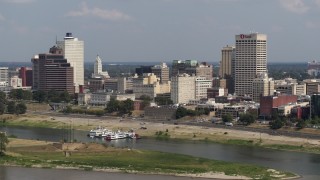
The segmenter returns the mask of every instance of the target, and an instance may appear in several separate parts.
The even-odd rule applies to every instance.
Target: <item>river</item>
[[[106,143],[110,146],[140,149],[153,150],[183,154],[191,155],[201,157],[232,162],[236,162],[254,164],[296,173],[304,177],[302,179],[320,179],[320,154],[314,154],[283,151],[267,149],[257,147],[253,147],[230,145],[192,141],[164,141],[152,139],[128,140],[130,139],[119,140],[108,142],[101,139],[93,139],[86,136],[87,132],[74,130],[73,134],[65,130],[54,129],[15,127],[5,128],[7,127],[0,127],[0,131],[6,131],[10,135],[14,135],[19,138],[30,139],[36,139],[50,141],[58,141],[72,137],[72,138],[82,142],[93,142]]]

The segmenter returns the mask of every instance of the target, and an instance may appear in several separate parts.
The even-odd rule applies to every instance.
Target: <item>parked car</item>
[[[225,122],[225,125],[228,126],[233,126],[233,123],[229,122]]]

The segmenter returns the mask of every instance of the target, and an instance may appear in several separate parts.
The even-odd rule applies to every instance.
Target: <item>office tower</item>
[[[224,47],[223,48],[221,51],[221,58],[219,72],[219,77],[223,80],[225,81],[225,86],[220,86],[220,87],[228,89],[228,92],[232,94],[234,93],[234,73],[235,47],[233,46],[228,46]]]
[[[226,78],[226,76],[231,76],[232,74],[232,62],[234,58],[235,52],[235,48],[234,46],[230,46],[226,45],[228,46],[224,47],[223,48],[221,51],[221,59],[219,71],[219,76],[222,78]]]
[[[152,69],[151,71],[152,66],[141,66],[135,69],[135,73],[139,76],[143,76],[144,73],[152,73]]]
[[[193,75],[198,76],[205,77],[209,80],[211,80],[213,76],[213,66],[208,64],[205,62],[198,63],[198,61],[196,60],[187,60],[183,61],[179,60],[173,60],[172,67],[172,77],[176,76],[180,74],[184,74],[185,73],[190,75],[191,76]]]
[[[240,96],[247,95],[252,95],[252,82],[258,73],[267,73],[267,35],[263,34],[253,33],[251,34],[242,34],[234,36],[236,40],[235,55],[234,69],[235,89],[235,93]]]
[[[169,80],[169,68],[166,63],[161,63],[163,64],[153,66],[152,68],[151,66],[151,73],[152,73],[158,77],[159,79],[160,77],[160,83],[167,83]]]
[[[253,79],[252,86],[252,97],[253,101],[258,102],[260,102],[260,96],[266,96],[273,95],[274,89],[274,82],[272,78],[268,78],[268,77],[267,73],[259,73],[258,75],[257,73],[257,78]]]
[[[187,74],[180,74],[176,76],[173,76],[171,79],[171,100],[172,100],[174,104],[183,103],[189,103],[189,100],[195,100],[195,82],[196,78],[195,76],[191,76]]]
[[[312,95],[311,96],[311,111],[312,117],[316,117],[315,116],[319,117],[320,115],[320,94],[314,94]]]
[[[4,86],[8,86],[9,82],[9,68],[7,67],[0,67],[0,80],[1,84],[6,85]]]
[[[59,92],[67,91],[68,93],[73,94],[74,92],[73,71],[73,67],[67,61],[64,57],[62,53],[62,49],[55,46],[50,49],[50,53],[44,54],[40,54],[31,59],[33,66],[33,90],[40,90],[47,92],[51,90],[55,90]]]
[[[32,68],[26,67],[21,67],[19,70],[19,75],[18,77],[22,79],[22,86],[24,87],[28,86],[32,86]]]
[[[172,65],[172,77],[177,76],[177,75],[187,73],[187,68],[191,68],[195,69],[197,67],[198,61],[196,60],[184,60],[186,61],[180,60],[173,60]],[[191,75],[193,74],[188,74]]]
[[[100,77],[101,78],[110,78],[110,77],[107,71],[103,71],[102,68],[102,61],[100,57],[98,56],[100,55],[97,55],[94,65],[94,73],[92,74],[92,78]]]
[[[211,88],[212,86],[212,80],[209,80],[205,77],[196,77],[195,82],[195,98],[196,100],[205,99],[207,98],[207,89]]]
[[[79,39],[72,36],[72,33],[66,33],[66,36],[63,41],[57,41],[57,43],[58,47],[62,48],[63,52],[64,58],[66,58],[68,62],[73,67],[73,71],[74,75],[73,76],[74,80],[75,92],[78,93],[79,91],[79,85],[84,85],[84,41],[79,40]]]

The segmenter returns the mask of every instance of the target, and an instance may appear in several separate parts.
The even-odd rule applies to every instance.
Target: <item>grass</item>
[[[320,148],[318,147],[301,146],[281,145],[274,144],[272,145],[264,144],[263,141],[259,142],[256,142],[252,140],[230,139],[214,139],[206,137],[202,139],[196,135],[184,138],[171,138],[175,135],[170,135],[172,132],[158,131],[154,134],[150,134],[150,137],[156,138],[158,140],[177,140],[179,141],[189,139],[200,141],[203,141],[209,143],[217,143],[237,145],[250,146],[255,146],[265,148],[269,148],[281,150],[285,150],[302,152],[315,153],[320,153]],[[30,118],[34,118],[26,116],[26,117],[23,116],[16,120],[12,117],[8,118],[4,123],[0,121],[0,125],[9,126],[17,126],[45,128],[49,128],[64,129],[69,128],[68,124],[61,122],[49,120],[38,120],[40,121],[32,120],[27,119]],[[74,126],[75,129],[82,129],[85,127],[79,126]]]
[[[123,172],[135,172],[165,174],[196,174],[210,172],[223,172],[227,175],[239,175],[253,178],[266,179],[278,179],[272,176],[273,172],[268,171],[268,168],[258,166],[212,160],[185,155],[152,151],[131,150],[108,148],[109,152],[72,152],[71,157],[65,157],[63,153],[54,151],[49,152],[41,151],[32,151],[21,148],[15,148],[11,150],[20,155],[14,156],[5,156],[0,158],[0,164],[7,164],[31,167],[34,165],[40,165],[46,168],[54,168],[58,166],[67,167],[74,167],[85,170],[102,169],[117,169]],[[286,172],[280,172],[286,177],[292,177],[296,175]]]

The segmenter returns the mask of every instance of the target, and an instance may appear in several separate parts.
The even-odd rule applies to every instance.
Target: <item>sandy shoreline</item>
[[[87,116],[86,118],[79,118],[66,116],[64,117],[56,116],[34,115],[28,115],[24,117],[20,117],[13,121],[25,121],[25,120],[38,122],[40,121],[53,122],[59,124],[71,125],[76,129],[89,130],[98,126],[102,126],[114,130],[120,129],[125,130],[133,129],[142,136],[153,136],[156,131],[168,131],[170,138],[174,138],[196,140],[210,139],[217,140],[237,139],[259,141],[261,139],[264,144],[278,144],[301,145],[306,145],[316,147],[320,147],[320,140],[316,140],[300,138],[294,138],[290,137],[269,135],[269,134],[244,131],[230,129],[216,128],[206,128],[198,126],[164,124],[156,122],[145,122],[129,119],[123,119],[115,117],[103,117],[99,118]],[[229,176],[222,173],[208,172],[210,173],[196,174],[154,174],[157,175],[184,176],[189,177],[215,179],[251,179],[243,176]],[[42,145],[50,143],[50,142],[28,140],[22,140],[16,139],[10,142],[9,147],[21,147],[29,145]],[[116,169],[93,169],[94,171],[115,172],[124,172]],[[144,126],[148,129],[139,129]],[[132,174],[136,172],[128,172]],[[63,167],[58,168],[67,169]]]
[[[35,121],[39,121],[43,120],[63,123],[68,124],[74,126],[75,129],[89,130],[99,126],[105,127],[112,130],[122,129],[123,130],[128,130],[132,129],[142,136],[152,136],[158,131],[168,131],[168,134],[170,134],[170,138],[186,139],[195,140],[225,140],[232,139],[251,140],[255,142],[261,142],[264,144],[282,144],[299,146],[301,145],[305,146],[309,146],[320,147],[320,140],[294,137],[282,136],[271,135],[264,133],[246,131],[230,129],[219,128],[213,127],[207,128],[207,127],[184,125],[163,124],[159,122],[146,122],[128,119],[121,119],[117,117],[101,117],[101,119],[86,117],[88,118],[62,117],[55,116],[53,121],[51,117],[42,116],[44,117],[34,119]],[[143,126],[148,129],[139,129]]]

